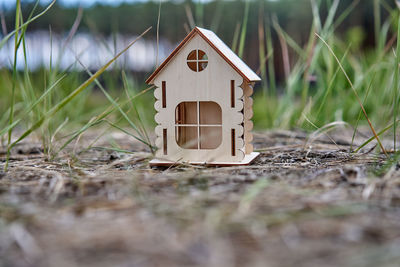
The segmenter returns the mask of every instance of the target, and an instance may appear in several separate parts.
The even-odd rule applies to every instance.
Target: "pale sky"
[[[89,7],[95,3],[99,3],[116,6],[122,3],[143,2],[148,1],[150,0],[57,0],[57,3],[61,4],[68,7],[73,6],[78,6],[80,5],[84,7]],[[0,0],[0,8],[11,8],[16,5],[16,0]],[[49,4],[52,0],[40,0],[41,5],[45,5]],[[37,1],[35,0],[21,0],[21,2],[31,2],[33,3]],[[208,2],[212,0],[210,0],[196,0],[202,2]],[[279,1],[277,0],[266,0],[271,2],[275,1]],[[168,1],[166,0],[160,0],[163,2]],[[158,2],[159,0],[151,0]],[[174,0],[177,1],[183,1],[181,0]]]
[[[87,7],[92,5],[96,3],[99,3],[111,5],[117,5],[124,2],[129,3],[141,1],[147,1],[145,0],[57,0],[58,3],[63,5],[66,6],[77,6],[82,5],[83,7]],[[11,7],[15,6],[16,0],[0,0],[0,7],[10,8]],[[40,0],[41,5],[46,5],[50,3],[52,1],[50,0]],[[20,2],[37,2],[34,0],[24,0]]]

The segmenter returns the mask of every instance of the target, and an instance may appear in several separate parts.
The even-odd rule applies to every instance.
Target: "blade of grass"
[[[361,1],[359,0],[354,0],[351,5],[350,5],[342,12],[341,13],[339,17],[334,21],[333,26],[333,30],[334,30],[338,27],[339,27],[342,22],[346,19],[355,8],[358,4]]]
[[[266,82],[266,66],[265,43],[265,39],[264,20],[263,22],[264,14],[264,3],[262,0],[260,3],[258,18],[258,28],[259,48],[259,62],[260,66],[259,68],[264,85]]]
[[[215,33],[217,33],[220,25],[222,24],[221,21],[221,20],[224,10],[225,1],[216,1],[216,6],[212,21],[211,20],[210,29]]]
[[[196,21],[196,25],[200,25],[198,26],[203,27],[204,11],[204,6],[202,2],[202,0],[197,0],[195,3],[195,9]]]
[[[355,127],[354,126],[354,131],[353,131],[351,143],[350,147],[350,151],[352,151],[356,133],[358,128],[359,122],[361,120],[362,112],[360,109],[358,116]],[[363,102],[364,103],[365,103],[372,87],[373,82],[375,77],[375,74],[374,74],[369,85],[367,89],[367,91],[364,97]]]
[[[339,65],[335,71],[335,72],[330,81],[327,89],[324,95],[320,105],[316,114],[316,117],[318,117],[322,110],[326,102],[328,96],[331,92],[335,84],[335,80],[340,70],[340,69]],[[341,60],[341,62],[344,62],[344,58],[345,59],[347,54],[349,50],[349,47],[344,54]]]
[[[271,57],[269,61],[268,62],[268,70],[269,86],[271,93],[271,95],[276,95],[276,83],[275,76],[274,57],[274,51],[273,47],[271,30],[269,25],[268,25],[264,28],[266,28],[266,32],[267,48],[268,53],[271,53]]]
[[[371,137],[362,144],[355,150],[354,149],[354,153],[358,153],[361,149],[367,145],[375,139],[377,138],[374,136],[373,136]],[[377,133],[377,136],[380,136],[391,128],[393,127],[393,123],[392,123]],[[400,120],[397,120],[396,122],[397,124]]]
[[[161,9],[162,1],[160,0],[159,1],[158,15],[157,22],[156,39],[156,60],[155,69],[158,68],[159,62],[159,29],[161,13]]]
[[[237,53],[237,49],[238,45],[239,36],[241,24],[238,21],[237,23],[234,31],[233,38],[231,48],[235,53]]]
[[[56,75],[60,67],[61,61],[65,51],[68,45],[69,44],[76,33],[78,29],[82,19],[83,13],[83,9],[80,5],[77,12],[77,15],[69,32],[65,40],[62,45],[61,51],[62,52],[58,53],[58,56],[55,67],[55,71],[51,71],[51,68],[50,71],[51,75],[50,77],[50,81],[54,80],[54,75]],[[50,64],[52,64],[52,59],[50,59]],[[51,55],[52,54],[52,50],[50,50]]]
[[[0,8],[0,19],[2,31],[2,33],[4,36],[7,35],[7,27],[5,18],[4,13],[1,7]]]
[[[192,11],[190,7],[190,4],[185,4],[185,13],[186,15],[191,29],[195,28],[196,24],[195,24]]]
[[[151,148],[155,147],[151,145],[151,140],[150,139],[141,116],[138,110],[136,105],[133,106],[136,115],[138,119],[138,127],[142,132],[145,138],[147,143],[150,144],[149,149],[150,147],[151,152],[154,153],[153,149]]]
[[[340,2],[339,0],[334,0],[333,4],[329,7],[329,10],[328,15],[325,21],[325,23],[323,27],[322,32],[328,32],[332,25],[333,25],[335,16],[338,8],[338,6]]]
[[[14,115],[15,93],[16,88],[17,72],[16,66],[17,64],[17,54],[19,47],[20,44],[19,39],[19,32],[18,30],[15,34],[14,43],[14,58],[13,62],[12,83],[11,93],[10,106],[9,121],[9,125],[13,125]],[[10,128],[8,131],[7,149],[6,162],[4,168],[5,173],[8,169],[8,165],[11,151],[10,145],[12,136],[13,128]],[[21,9],[20,6],[20,0],[17,0],[16,5],[16,9],[15,28],[18,29],[20,24]]]
[[[64,122],[59,125],[52,135],[50,140],[50,144],[53,144],[55,140],[56,136],[61,130],[62,128],[66,126],[69,120],[68,116],[64,121]],[[51,159],[52,157],[51,158],[52,147],[50,146],[47,151],[47,159]]]
[[[399,16],[397,28],[397,36],[398,36],[397,40],[397,44],[395,56],[395,63],[394,70],[395,70],[394,74],[393,89],[394,95],[393,104],[394,108],[393,115],[393,139],[394,151],[396,154],[396,142],[397,126],[396,122],[398,113],[398,100],[399,78],[399,74],[400,54],[400,16]]]
[[[322,25],[319,13],[319,4],[314,0],[313,0],[309,3],[311,3],[312,12],[313,16],[313,25],[316,29],[317,32],[320,32],[322,28]]]
[[[276,31],[277,32],[279,37],[285,40],[285,41],[301,58],[306,59],[307,57],[307,55],[305,51],[298,45],[294,39],[290,37],[290,35],[285,32],[280,26],[278,20],[276,16],[274,16],[272,22],[273,22],[273,26]]]
[[[273,53],[273,51],[270,51],[265,57],[265,53],[264,56],[264,58],[260,58],[260,64],[256,72],[257,75],[261,75],[259,74],[263,71],[261,70],[264,65],[264,68],[267,62],[271,57]],[[264,80],[263,77],[262,79]],[[267,86],[266,84],[265,86]],[[265,79],[266,81],[266,78]]]
[[[310,34],[309,40],[307,44],[306,54],[307,54],[306,58],[304,74],[303,73],[303,78],[302,99],[302,104],[304,105],[306,104],[309,93],[310,85],[309,79],[310,75],[310,70],[314,56],[317,40],[313,34]],[[315,32],[315,27],[316,26],[312,25],[311,32]]]
[[[380,0],[374,0],[373,4],[374,4],[373,10],[374,16],[374,25],[375,41],[375,45],[377,45],[381,42],[379,42],[379,38],[381,27],[380,28],[381,22],[380,5]]]
[[[286,81],[287,80],[289,80],[289,77],[291,72],[290,68],[289,53],[287,42],[283,35],[279,34],[278,33],[279,41],[280,41],[283,65],[283,67]]]
[[[334,57],[339,66],[346,78],[351,87],[352,90],[355,95],[357,100],[368,123],[372,132],[380,147],[383,153],[388,157],[388,155],[379,138],[374,128],[360,99],[357,92],[354,87],[352,82],[343,67],[343,66],[339,60],[329,44],[319,35],[315,33],[319,39],[323,42],[330,52]]]
[[[242,28],[240,36],[239,46],[238,55],[241,59],[242,58],[245,45],[246,34],[247,30],[247,25],[249,12],[250,0],[246,0],[245,4],[244,15],[243,19]]]

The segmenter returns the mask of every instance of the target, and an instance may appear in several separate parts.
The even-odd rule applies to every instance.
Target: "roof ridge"
[[[261,81],[260,77],[249,68],[244,61],[237,56],[215,33],[210,30],[204,29],[200,27],[196,26],[181,42],[172,52],[149,77],[146,81],[146,83],[151,83],[158,74],[167,64],[195,34],[196,33],[200,35],[224,60],[244,78],[247,82],[256,81]]]

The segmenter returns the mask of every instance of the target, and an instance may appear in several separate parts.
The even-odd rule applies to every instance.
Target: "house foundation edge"
[[[150,167],[166,167],[178,165],[183,164],[195,165],[212,166],[218,167],[231,166],[240,166],[249,165],[261,154],[258,152],[253,152],[249,154],[246,154],[243,160],[238,162],[201,162],[179,161],[171,161],[164,159],[152,159],[149,163]]]

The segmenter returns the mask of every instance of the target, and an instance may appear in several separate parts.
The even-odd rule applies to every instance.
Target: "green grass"
[[[338,36],[335,31],[361,2],[357,0],[338,13],[339,0],[328,1],[331,7],[324,18],[320,17],[320,1],[311,1],[313,20],[307,44],[299,44],[281,27],[279,18],[264,12],[263,2],[249,2],[244,3],[243,17],[238,19],[231,48],[242,56],[249,41],[259,43],[259,72],[263,80],[254,96],[254,120],[256,129],[279,128],[287,129],[300,128],[310,131],[321,129],[325,126],[340,125],[344,122],[356,129],[360,126],[368,126],[371,130],[370,139],[366,138],[364,145],[390,134],[395,145],[397,131],[399,74],[398,74],[400,42],[395,39],[400,33],[400,21],[398,9],[392,9],[383,1],[374,1],[374,30],[376,45],[373,49],[360,49],[364,34],[358,27],[350,28],[346,35]],[[9,158],[11,148],[33,133],[42,141],[43,148],[49,159],[56,157],[64,148],[91,128],[101,126],[119,130],[153,148],[147,130],[153,126],[154,109],[148,103],[153,101],[151,89],[141,92],[147,88],[141,80],[136,80],[131,74],[116,70],[105,71],[117,56],[95,73],[87,72],[60,71],[56,66],[31,73],[28,69],[29,61],[23,71],[17,71],[15,61],[13,70],[0,69],[0,96],[0,122],[0,139],[3,146],[7,148]],[[10,38],[14,38],[15,49],[25,49],[25,35],[28,25],[50,10],[52,4],[40,11],[37,4],[25,21],[21,13],[19,0],[17,2],[15,21],[15,30],[0,41],[0,49]],[[216,11],[211,25],[206,24],[203,6],[199,1],[193,11],[186,7],[189,22],[218,29],[217,22],[222,23],[221,15],[223,3]],[[274,61],[283,61],[286,77],[284,84],[276,84]],[[250,16],[257,16],[258,40],[249,40],[247,35]],[[249,5],[259,5],[259,14],[249,14]],[[280,48],[275,47],[271,40],[273,35],[278,35]],[[81,18],[79,13],[70,35],[74,34]],[[382,18],[382,10],[388,15]],[[160,17],[163,8],[160,4]]]
[[[326,19],[322,22],[318,12],[319,6],[317,1],[313,1],[313,22],[308,43],[303,46],[297,43],[280,27],[278,18],[268,19],[264,25],[266,36],[270,36],[271,26],[279,36],[282,44],[288,47],[293,52],[297,54],[297,58],[290,66],[290,73],[280,93],[276,94],[276,84],[271,84],[274,71],[272,65],[268,65],[267,71],[270,75],[263,75],[263,92],[258,92],[255,96],[255,115],[254,120],[257,128],[285,128],[298,127],[313,131],[314,125],[320,128],[329,123],[336,121],[346,121],[356,129],[356,125],[368,125],[368,117],[373,128],[382,129],[390,125],[394,126],[397,117],[398,89],[398,73],[394,70],[398,65],[397,50],[390,41],[397,36],[399,11],[395,10],[385,10],[390,14],[383,24],[375,22],[377,45],[375,49],[361,50],[360,41],[363,37],[357,28],[348,29],[347,39],[335,34],[335,30],[346,17],[351,15],[352,9],[356,8],[360,1],[355,1],[342,14],[337,14],[338,1],[333,1]],[[380,21],[380,12],[381,4],[374,4],[376,20]],[[365,107],[364,117],[360,120],[359,112]],[[396,133],[396,127],[389,127],[394,129],[393,135]],[[310,77],[316,80],[311,82]],[[268,48],[272,49],[270,44]]]
[[[0,44],[4,45],[4,40],[14,34],[14,61],[12,71],[3,70],[0,74],[0,95],[10,96],[9,100],[3,97],[0,110],[3,114],[0,118],[0,134],[2,141],[7,134],[7,142],[3,142],[7,149],[7,159],[4,169],[7,170],[11,149],[30,135],[36,133],[42,139],[42,143],[45,154],[52,158],[53,142],[57,133],[68,127],[80,125],[85,125],[80,129],[69,135],[74,137],[69,139],[61,146],[63,148],[83,133],[82,129],[86,129],[107,121],[107,116],[118,112],[116,116],[120,115],[128,121],[134,132],[131,136],[142,141],[153,149],[147,133],[143,132],[142,119],[138,120],[138,126],[127,116],[123,109],[135,98],[129,78],[124,75],[125,94],[124,98],[130,100],[119,102],[112,97],[97,80],[115,60],[132,46],[149,31],[151,27],[141,34],[126,47],[112,58],[94,74],[88,72],[87,78],[81,73],[59,73],[57,68],[50,68],[50,70],[37,73],[30,73],[26,59],[25,44],[25,35],[28,23],[23,21],[21,13],[20,1],[16,1],[16,8],[15,31],[4,38]],[[98,85],[110,103],[109,108],[103,100],[105,107],[89,102],[95,100],[96,95],[93,91],[94,82]],[[20,72],[16,69],[17,51],[22,46],[24,52],[25,66],[24,71]],[[36,19],[50,8],[54,1],[41,13],[33,18]],[[33,11],[27,21],[32,21]],[[136,105],[134,111],[138,114],[139,110]],[[14,129],[18,127],[19,132],[15,133]],[[108,91],[118,91],[112,88]],[[38,6],[38,0],[34,9]]]

